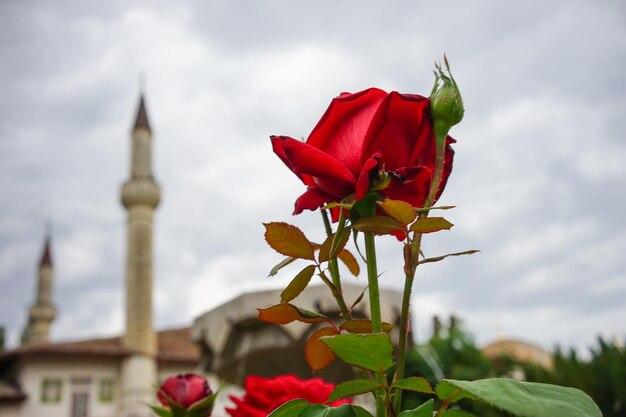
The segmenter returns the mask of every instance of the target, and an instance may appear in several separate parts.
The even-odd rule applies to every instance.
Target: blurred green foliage
[[[565,353],[558,347],[553,354],[553,369],[549,370],[535,364],[521,362],[509,357],[501,357],[491,361],[479,350],[468,331],[467,333],[454,317],[446,330],[436,326],[435,334],[427,343],[416,346],[408,353],[405,376],[423,376],[433,384],[443,378],[466,380],[472,380],[495,377],[522,377],[527,381],[548,383],[577,388],[587,393],[598,405],[605,417],[626,417],[626,349],[621,345],[598,338],[598,346],[591,349],[589,358],[581,359],[573,349]],[[462,409],[484,417],[496,417],[505,415],[484,405],[474,402],[463,400],[460,404]],[[431,397],[422,394],[405,392],[403,399],[403,409],[413,409]]]

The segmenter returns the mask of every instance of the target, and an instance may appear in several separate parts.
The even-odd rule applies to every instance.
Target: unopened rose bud
[[[196,374],[186,374],[168,377],[160,387],[157,396],[161,403],[166,407],[170,405],[168,399],[185,409],[196,403],[209,397],[212,393],[207,381],[204,377]]]
[[[444,59],[447,75],[442,69],[440,64],[436,64],[436,69],[435,74],[436,80],[430,98],[431,112],[431,116],[433,120],[434,130],[438,141],[443,141],[451,127],[457,124],[462,120],[464,113],[464,108],[462,98],[456,82],[452,76],[447,58],[444,55]]]

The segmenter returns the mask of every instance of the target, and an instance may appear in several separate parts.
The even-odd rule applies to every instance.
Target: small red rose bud
[[[451,127],[457,124],[462,120],[464,113],[464,108],[462,98],[456,82],[452,76],[447,58],[444,55],[444,59],[447,75],[442,69],[440,64],[436,64],[436,69],[435,74],[436,80],[430,97],[431,113],[432,118],[437,141],[444,141],[447,134]]]
[[[157,397],[162,404],[167,407],[169,406],[167,399],[172,401],[187,409],[193,404],[210,396],[212,392],[205,377],[195,374],[185,374],[169,377],[165,380],[157,393]]]

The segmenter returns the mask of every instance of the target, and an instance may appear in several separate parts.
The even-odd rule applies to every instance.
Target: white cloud
[[[5,92],[0,99],[0,226],[0,318],[7,323],[23,323],[25,307],[31,302],[34,270],[45,218],[53,218],[59,318],[55,325],[54,337],[72,338],[89,333],[121,331],[126,216],[119,203],[119,187],[128,175],[129,132],[136,105],[138,73],[145,70],[148,111],[155,135],[155,175],[163,190],[163,201],[156,214],[156,320],[158,325],[185,325],[196,314],[244,290],[287,283],[290,271],[271,281],[264,277],[278,257],[263,243],[261,221],[284,220],[298,224],[313,240],[320,237],[318,213],[290,217],[291,206],[304,187],[270,151],[268,134],[308,135],[335,94],[374,86],[429,94],[432,62],[448,51],[467,104],[466,120],[452,132],[458,138],[455,170],[441,203],[460,205],[445,215],[456,224],[451,232],[427,238],[425,251],[432,254],[477,247],[484,253],[422,268],[415,292],[419,327],[434,313],[454,312],[463,317],[482,342],[495,336],[498,319],[508,334],[530,338],[550,346],[556,339],[584,347],[598,332],[625,333],[618,320],[625,312],[611,297],[625,295],[619,279],[624,268],[623,198],[618,189],[626,179],[626,151],[619,135],[624,102],[623,47],[626,41],[622,4],[591,5],[581,1],[511,6],[485,0],[480,8],[460,3],[443,5],[405,3],[403,8],[381,8],[374,2],[329,3],[324,6],[283,3],[171,3],[130,5],[120,1],[80,8],[48,3],[0,6],[0,84]],[[378,246],[385,283],[398,288],[402,280],[398,242],[385,240]],[[18,326],[10,325],[11,340],[17,341]],[[584,281],[594,281],[589,291],[579,288]],[[112,319],[98,316],[105,309]]]

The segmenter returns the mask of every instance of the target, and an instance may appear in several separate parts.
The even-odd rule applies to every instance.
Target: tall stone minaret
[[[45,240],[41,258],[38,268],[38,275],[36,299],[29,311],[29,320],[24,341],[28,343],[45,343],[49,341],[50,326],[56,314],[56,309],[52,303],[52,287],[53,279],[52,262],[50,244],[50,237],[47,233]]]
[[[153,224],[153,213],[160,200],[160,189],[154,180],[152,170],[152,137],[143,96],[141,95],[135,123],[132,132],[130,179],[122,185],[121,200],[128,213],[127,224],[126,302],[126,330],[123,340],[124,346],[132,352],[122,365],[121,373],[122,396],[123,394],[121,415],[125,417],[151,415],[146,403],[153,403],[154,387],[157,382],[156,351],[156,335],[153,327],[152,312]]]

